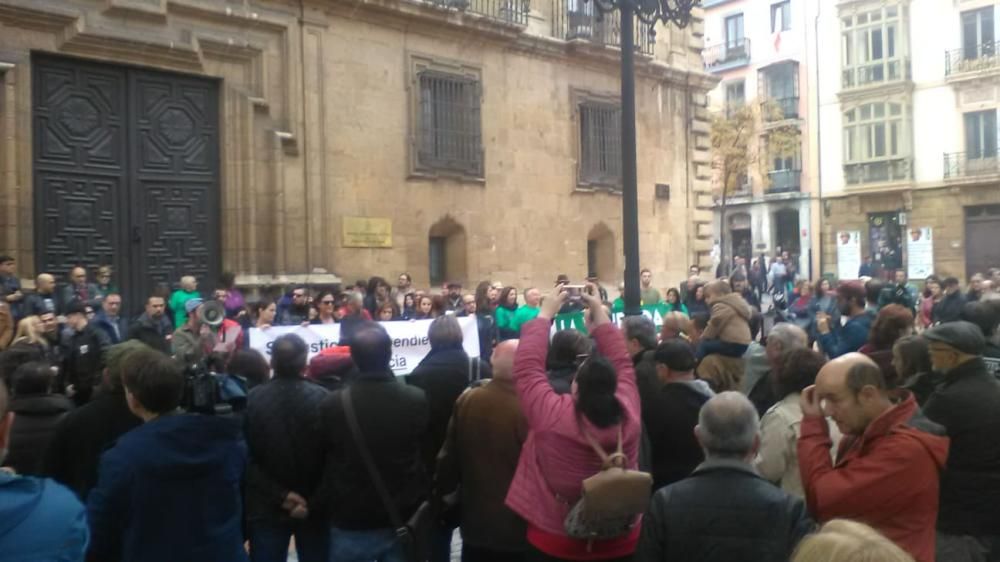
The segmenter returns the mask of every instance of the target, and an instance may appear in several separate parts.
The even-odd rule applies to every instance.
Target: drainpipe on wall
[[[814,23],[815,81],[816,109],[816,118],[814,123],[816,139],[817,165],[816,181],[818,205],[818,229],[816,234],[818,238],[819,270],[820,278],[823,274],[824,260],[823,228],[824,218],[822,176],[822,153],[821,118],[820,113],[821,109],[820,88],[819,56],[818,33],[821,7],[822,3],[818,3]]]

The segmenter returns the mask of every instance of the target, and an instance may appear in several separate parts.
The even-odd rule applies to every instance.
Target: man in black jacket
[[[758,476],[750,464],[759,446],[759,424],[755,407],[744,396],[736,392],[723,392],[710,400],[702,407],[695,433],[706,454],[706,461],[697,467],[691,477],[659,490],[654,496],[648,512],[644,517],[641,538],[634,557],[635,562],[664,562],[676,560],[697,560],[701,562],[730,562],[736,560],[752,560],[756,562],[786,562],[797,544],[814,526],[801,499],[793,497]]]
[[[962,309],[965,303],[965,298],[960,290],[959,282],[955,277],[950,277],[943,280],[942,285],[944,296],[932,307],[932,321],[936,324],[956,321],[960,319]]]
[[[423,390],[429,405],[430,420],[429,429],[422,444],[422,450],[426,473],[430,476],[434,473],[437,455],[444,443],[455,402],[475,378],[491,378],[487,365],[469,357],[463,347],[463,332],[458,322],[451,314],[435,318],[427,331],[431,350],[409,376],[409,383]],[[431,562],[446,562],[450,557],[449,551],[452,533],[457,522],[452,521],[436,529],[431,544]],[[477,368],[480,374],[476,376]]]
[[[632,358],[635,369],[637,383],[643,403],[643,409],[646,408],[645,399],[659,388],[656,365],[654,355],[657,343],[655,325],[650,318],[641,315],[627,317],[622,321],[621,330],[626,342],[627,351]]]
[[[152,348],[167,354],[171,354],[171,342],[174,330],[174,326],[166,313],[166,302],[162,296],[152,295],[147,300],[144,313],[138,317],[129,329],[129,338],[140,341]]]
[[[141,420],[129,410],[122,382],[122,372],[129,357],[138,350],[148,349],[145,345],[137,341],[128,341],[111,347],[107,354],[103,385],[93,400],[68,414],[60,421],[45,453],[43,473],[73,490],[81,499],[85,499],[90,490],[97,482],[97,471],[100,455],[122,435],[141,424]]]
[[[308,350],[306,343],[296,334],[286,334],[276,339],[272,349],[271,365],[274,372],[274,379],[257,387],[250,393],[244,419],[249,456],[246,486],[246,506],[251,558],[259,562],[284,562],[287,558],[290,537],[294,536],[298,559],[302,562],[323,562],[328,559],[329,529],[325,519],[310,510],[306,498],[314,496],[323,472],[322,434],[317,416],[319,405],[328,393],[324,388],[305,378]]]
[[[982,354],[987,372],[1000,378],[1000,346],[993,342],[1000,320],[1000,301],[992,301],[979,301],[966,303],[962,310],[961,319],[972,323],[979,327],[985,339],[985,343]]]
[[[72,398],[75,404],[82,405],[89,401],[95,387],[101,383],[101,374],[104,367],[104,353],[112,344],[106,333],[90,324],[86,315],[86,304],[80,301],[74,301],[66,305],[66,325],[68,332],[64,334],[61,346],[63,350],[63,368],[60,374],[67,392]]]
[[[985,341],[979,328],[970,322],[956,321],[929,329],[922,334],[929,342],[928,348],[933,369],[944,374],[944,382],[935,389],[924,406],[924,414],[931,420],[944,426],[951,441],[946,468],[941,481],[941,495],[938,519],[937,559],[942,560],[996,560],[1000,552],[1000,442],[997,438],[1000,433],[1000,381],[988,373],[982,359]],[[987,556],[980,558],[972,553],[983,550]]]
[[[701,408],[714,394],[707,383],[694,377],[696,360],[690,345],[683,339],[678,338],[662,342],[654,352],[657,389],[644,401],[642,414],[644,426],[651,446],[652,470],[655,490],[687,477],[704,458],[703,452],[693,433]]]
[[[332,393],[321,402],[320,413],[326,457],[322,484],[316,500],[309,499],[309,507],[324,508],[332,526],[330,560],[352,560],[397,559],[390,556],[403,556],[395,531],[396,527],[367,467],[342,405],[342,393],[348,392],[365,447],[370,451],[375,467],[400,518],[405,522],[428,495],[428,476],[422,462],[420,446],[427,434],[429,414],[428,403],[422,389],[399,383],[391,371],[392,341],[381,325],[370,322],[357,327],[352,339],[351,357],[360,372],[348,388]]]

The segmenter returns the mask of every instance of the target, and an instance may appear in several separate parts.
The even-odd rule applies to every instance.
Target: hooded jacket
[[[91,556],[103,562],[125,561],[132,562],[242,562],[248,559],[243,546],[241,485],[247,453],[238,421],[231,418],[174,413],[151,420],[120,438],[117,444],[102,456],[98,483],[88,496],[87,509],[92,535]]]
[[[10,450],[5,464],[12,467],[19,473],[39,475],[43,473],[42,468],[43,455],[55,432],[57,425],[73,408],[72,402],[62,394],[41,394],[18,397],[11,401],[10,408],[15,414],[10,436]]]
[[[749,326],[749,322],[752,315],[752,309],[738,293],[731,293],[722,296],[715,300],[711,306],[711,315],[707,326],[702,335],[702,339],[718,339],[724,342],[747,345],[752,341],[751,332]]]
[[[949,439],[941,435],[943,429],[920,415],[916,402],[911,394],[904,391],[905,398],[871,422],[860,437],[845,436],[841,443],[836,464],[831,463],[829,451],[832,443],[825,418],[818,416],[803,416],[798,447],[799,468],[809,510],[821,523],[836,518],[854,519],[870,525],[909,553],[919,562],[933,562],[935,558],[935,526],[938,514],[940,478],[948,455]]]
[[[89,534],[84,507],[72,492],[51,479],[21,476],[0,471],[0,558],[8,562],[36,561],[57,562],[77,562],[82,560],[87,547]]]
[[[1000,410],[996,407],[1000,399],[1000,381],[988,373],[982,359],[975,359],[962,364],[948,372],[926,402],[924,412],[928,418],[944,426],[951,441],[951,447],[946,470],[941,482],[941,503],[938,527],[942,532],[959,535],[995,535],[1000,533],[1000,440]]]

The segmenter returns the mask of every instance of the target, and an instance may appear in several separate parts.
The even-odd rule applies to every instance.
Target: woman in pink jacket
[[[564,519],[581,495],[582,481],[600,471],[602,462],[582,431],[588,431],[608,454],[617,448],[619,429],[629,469],[636,469],[640,436],[641,415],[633,365],[627,353],[623,336],[613,324],[597,299],[589,295],[583,297],[592,314],[590,329],[602,357],[588,357],[580,366],[570,394],[556,395],[547,379],[545,365],[552,318],[566,301],[566,292],[545,299],[537,318],[522,327],[514,368],[517,392],[530,430],[522,449],[517,469],[506,498],[506,505],[525,519],[530,552],[526,559],[532,561],[580,560],[629,561],[639,539],[640,521],[636,522],[631,531],[612,539],[589,541],[569,537],[564,528]]]

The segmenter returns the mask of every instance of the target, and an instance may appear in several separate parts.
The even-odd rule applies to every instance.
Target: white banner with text
[[[387,332],[392,341],[393,353],[391,363],[392,370],[397,376],[409,374],[430,351],[431,347],[428,337],[428,330],[432,320],[416,320],[414,321],[400,321],[380,322]],[[309,346],[309,360],[325,349],[337,346],[340,338],[340,324],[325,324],[304,326],[282,326],[265,329],[250,328],[250,347],[261,353],[270,362],[272,344],[279,336],[290,333],[300,336]],[[475,317],[456,317],[463,331],[463,347],[470,357],[479,357],[480,353],[477,322]]]

